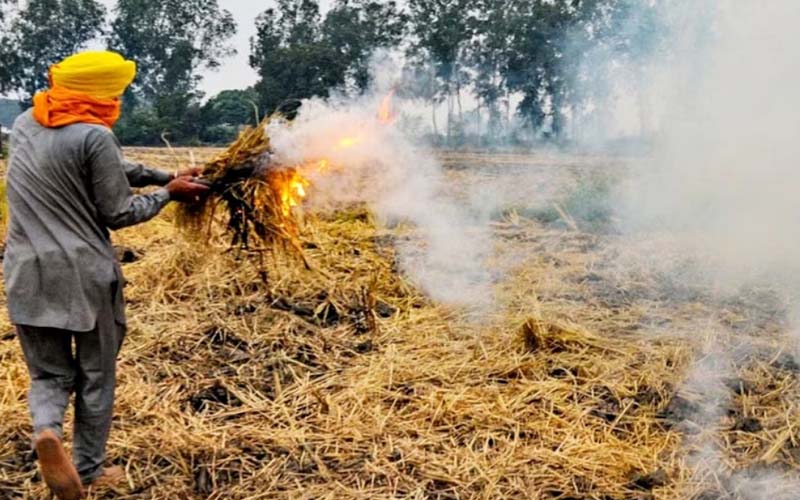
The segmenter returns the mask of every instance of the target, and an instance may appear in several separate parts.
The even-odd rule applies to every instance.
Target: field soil
[[[625,159],[558,154],[458,153],[440,153],[454,196],[493,192],[491,217],[493,300],[478,314],[434,302],[400,269],[394,245],[401,238],[414,238],[414,229],[401,224],[386,227],[363,206],[304,212],[302,241],[312,269],[284,252],[243,253],[229,249],[219,231],[195,233],[176,228],[172,207],[150,223],[114,233],[127,280],[129,330],[119,363],[116,415],[109,445],[109,461],[124,466],[128,482],[117,491],[92,491],[92,498],[170,499],[345,498],[717,499],[752,498],[769,490],[771,499],[795,498],[800,442],[797,424],[798,365],[786,350],[788,323],[785,306],[767,286],[723,294],[674,272],[683,256],[670,253],[656,236],[626,237],[615,231],[612,186],[630,167]],[[31,428],[26,406],[28,378],[19,345],[0,299],[0,436],[0,498],[47,498],[29,447]],[[216,150],[127,149],[128,158],[169,169],[208,159]],[[657,265],[636,256],[659,254]]]

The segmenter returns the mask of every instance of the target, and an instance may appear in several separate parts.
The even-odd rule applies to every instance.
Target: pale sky
[[[223,90],[228,89],[244,88],[255,83],[257,78],[255,71],[249,66],[248,61],[250,49],[249,40],[255,33],[255,20],[259,13],[263,12],[266,8],[275,6],[275,2],[271,0],[218,0],[220,7],[229,10],[233,15],[237,24],[237,32],[232,41],[233,46],[237,49],[237,54],[225,61],[217,71],[208,71],[203,74],[204,79],[200,87],[206,94],[207,98]],[[115,6],[116,0],[99,0],[111,10]],[[320,3],[323,13],[334,0],[321,0]]]

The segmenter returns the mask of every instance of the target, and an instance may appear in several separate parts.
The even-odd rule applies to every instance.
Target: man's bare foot
[[[93,481],[90,485],[91,489],[109,488],[113,488],[123,482],[126,476],[124,470],[118,466],[113,466],[103,469],[103,474]]]
[[[46,429],[37,436],[35,443],[41,474],[46,484],[59,500],[80,500],[84,495],[80,478],[73,464],[67,455],[63,448],[61,440],[53,430]]]

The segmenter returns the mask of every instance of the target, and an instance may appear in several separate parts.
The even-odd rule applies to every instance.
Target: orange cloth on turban
[[[84,123],[97,124],[112,128],[120,115],[121,102],[119,98],[108,98],[102,99],[61,87],[55,86],[47,91],[37,93],[34,98],[34,117],[43,127],[55,128],[77,123]]]

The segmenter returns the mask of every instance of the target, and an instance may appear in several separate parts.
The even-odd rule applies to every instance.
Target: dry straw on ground
[[[118,404],[109,448],[111,460],[125,467],[129,484],[118,492],[94,498],[223,499],[290,498],[457,498],[634,499],[735,498],[728,476],[693,467],[675,396],[707,333],[693,318],[714,315],[733,333],[757,323],[762,350],[740,366],[730,408],[713,433],[732,469],[764,463],[779,470],[797,467],[796,406],[789,395],[796,391],[796,367],[786,362],[777,346],[783,326],[756,303],[715,304],[698,295],[667,293],[656,275],[632,272],[623,276],[600,265],[614,249],[614,237],[548,228],[535,221],[517,217],[494,224],[499,255],[523,255],[499,284],[496,308],[478,322],[430,301],[399,273],[392,244],[396,232],[378,227],[365,209],[355,207],[333,213],[307,214],[302,233],[303,250],[323,274],[279,253],[265,256],[266,284],[248,255],[227,250],[226,240],[177,238],[171,210],[149,224],[117,233],[114,240],[126,248],[130,328],[119,366]],[[43,498],[44,490],[27,453],[30,428],[25,403],[27,376],[15,337],[11,332],[0,337],[0,364],[4,381],[0,402],[0,498]],[[131,155],[145,161],[172,165],[175,159],[161,151],[136,150]],[[756,419],[761,428],[736,425],[744,418]],[[491,162],[491,157],[474,155],[475,163]]]

